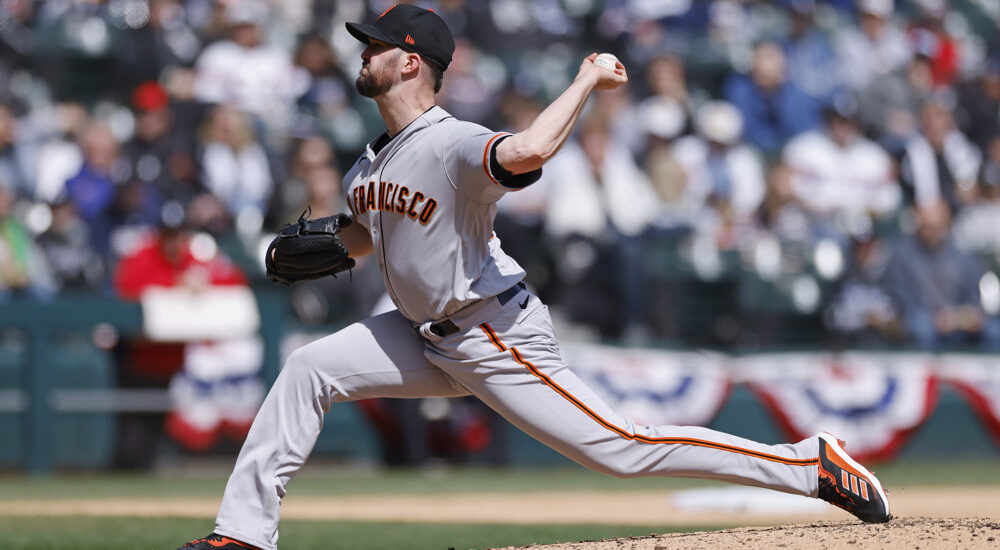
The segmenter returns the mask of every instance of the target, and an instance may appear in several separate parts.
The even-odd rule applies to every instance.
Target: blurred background
[[[1000,456],[1000,15],[1000,4],[989,0],[497,0],[419,2],[447,20],[458,45],[437,103],[456,116],[499,130],[520,131],[571,82],[585,54],[612,51],[629,69],[629,86],[594,95],[569,141],[534,186],[501,199],[495,229],[506,251],[528,270],[527,281],[552,308],[568,362],[613,405],[644,422],[703,424],[774,443],[833,429],[863,456],[886,460],[901,456]],[[351,275],[278,288],[264,279],[262,254],[273,233],[309,207],[315,217],[346,211],[341,177],[383,125],[374,104],[353,91],[362,45],[345,32],[344,21],[370,21],[392,4],[382,0],[1,0],[0,5],[0,427],[0,467],[43,473],[56,469],[152,469],[208,458],[231,461],[284,355],[385,306],[376,265],[363,259]],[[562,460],[471,399],[373,400],[333,407],[314,455],[388,465],[557,463]]]

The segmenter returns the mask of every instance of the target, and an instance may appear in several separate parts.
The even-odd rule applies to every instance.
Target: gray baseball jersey
[[[349,173],[349,197],[356,219],[369,229],[387,288],[398,310],[371,317],[292,352],[256,417],[228,481],[214,532],[269,550],[277,549],[280,504],[289,481],[307,458],[321,430],[324,415],[334,403],[377,397],[411,398],[473,394],[525,432],[588,468],[615,476],[679,476],[721,480],[816,497],[818,490],[819,440],[815,437],[790,445],[766,445],[700,427],[638,425],[612,410],[563,363],[546,305],[516,284],[524,272],[502,252],[491,230],[495,203],[512,182],[505,174],[501,186],[492,146],[503,136],[476,125],[457,121],[435,106],[392,139],[377,140]],[[432,328],[446,319],[455,329],[444,335]]]
[[[495,202],[509,189],[500,184],[490,167],[490,150],[506,133],[492,132],[479,125],[457,120],[441,108],[434,106],[390,140],[379,139],[368,145],[365,153],[346,175],[348,201],[355,219],[368,229],[372,236],[375,255],[389,296],[402,314],[417,323],[441,319],[480,299],[495,296],[522,279],[525,273],[517,263],[503,252],[493,232],[493,221],[496,211]]]

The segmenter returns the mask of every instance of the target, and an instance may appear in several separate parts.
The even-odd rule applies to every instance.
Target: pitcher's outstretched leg
[[[333,403],[373,397],[404,397],[457,396],[469,393],[423,357],[423,342],[414,331],[411,324],[395,310],[349,326],[334,334],[304,346],[291,354],[261,407],[247,436],[226,487],[216,521],[215,533],[268,550],[276,549],[281,500],[285,495],[287,484],[307,459],[322,428],[324,416]]]

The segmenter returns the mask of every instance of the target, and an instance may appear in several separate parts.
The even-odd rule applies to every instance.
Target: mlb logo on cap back
[[[367,44],[370,39],[375,39],[418,54],[445,69],[450,64],[455,47],[454,39],[444,20],[432,11],[406,4],[396,4],[382,13],[374,24],[346,23],[347,30],[360,41]]]

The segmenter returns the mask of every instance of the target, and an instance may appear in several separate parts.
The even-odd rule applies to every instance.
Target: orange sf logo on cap
[[[415,42],[411,35],[408,34],[405,38],[405,42],[412,45],[415,45]]]

